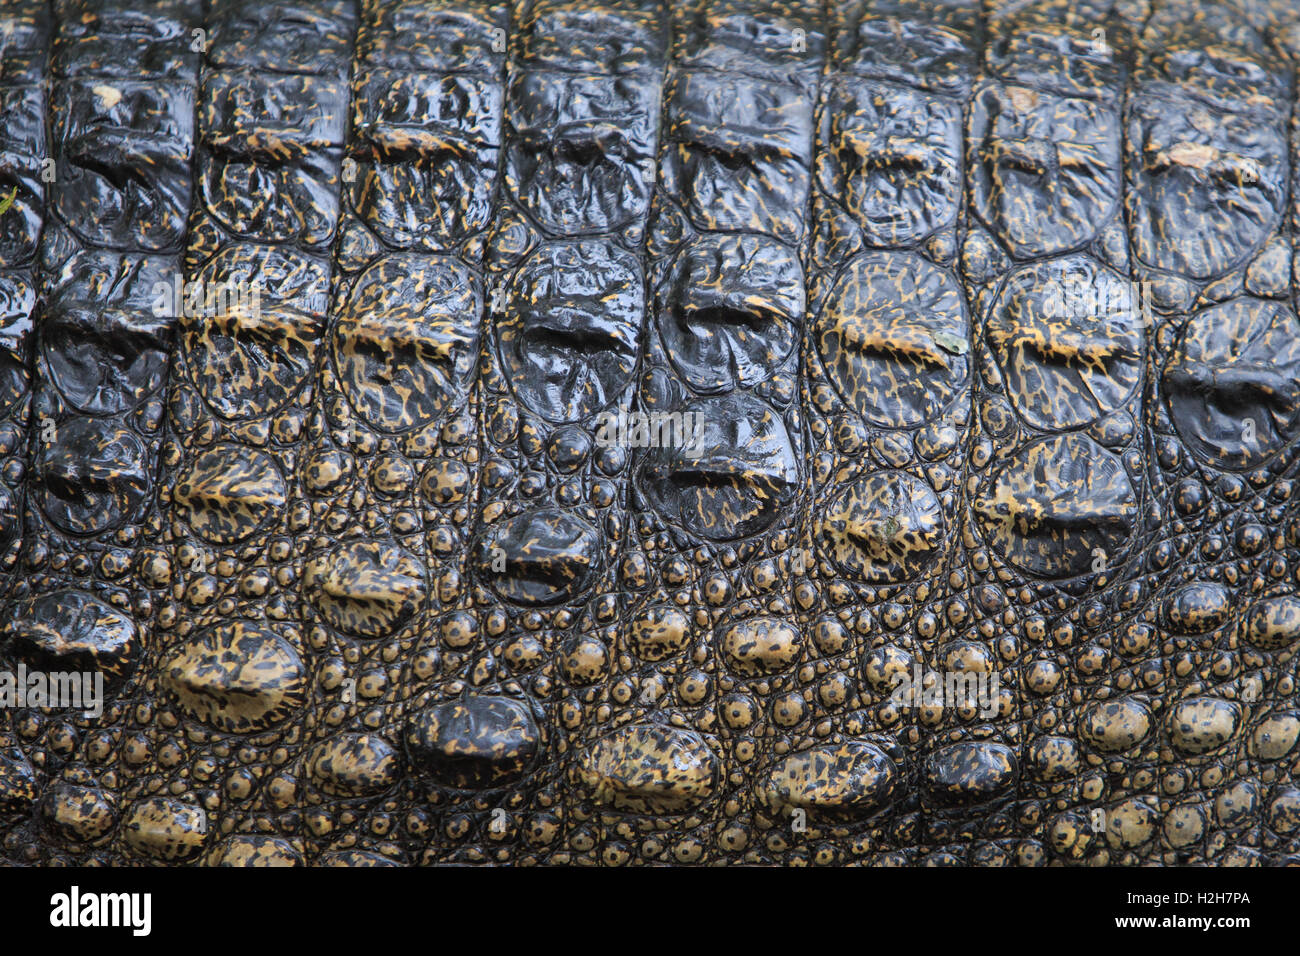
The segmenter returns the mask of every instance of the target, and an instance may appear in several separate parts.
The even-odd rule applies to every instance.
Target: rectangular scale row
[[[1267,500],[1257,499],[1258,518],[1237,532],[1237,540],[1257,553],[1266,540],[1274,553],[1263,568],[1272,593],[1255,603],[1240,626],[1253,655],[1267,656],[1269,666],[1260,680],[1245,679],[1240,696],[1265,703],[1253,710],[1252,720],[1241,728],[1253,778],[1237,788],[1246,798],[1244,820],[1225,819],[1222,802],[1215,800],[1213,823],[1222,826],[1239,822],[1250,828],[1259,820],[1259,861],[1267,865],[1288,865],[1300,857],[1300,830],[1293,822],[1300,807],[1300,774],[1295,746],[1300,737],[1300,654],[1295,653],[1296,638],[1300,636],[1300,599],[1292,588],[1280,585],[1284,578],[1296,579],[1293,561],[1300,550],[1300,529],[1295,501],[1296,479],[1293,471],[1272,481]],[[1293,93],[1288,132],[1289,156],[1289,199],[1286,214],[1290,235],[1291,287],[1285,302],[1300,311],[1300,139],[1300,24],[1291,5],[1278,4],[1276,25],[1269,31],[1275,45],[1285,56]],[[1291,338],[1267,360],[1270,366],[1284,371],[1294,381],[1300,380],[1300,343]],[[1296,422],[1285,406],[1269,413],[1275,423]],[[1278,436],[1289,443],[1296,434],[1285,423]],[[1284,265],[1269,270],[1286,274]],[[1226,808],[1236,810],[1235,801]]]
[[[1266,4],[1164,2],[1157,7],[1140,37],[1125,114],[1125,196],[1134,257],[1133,277],[1150,304],[1150,368],[1145,399],[1152,495],[1162,523],[1146,543],[1147,564],[1159,577],[1159,596],[1146,615],[1162,642],[1163,678],[1152,705],[1151,747],[1158,748],[1159,861],[1179,865],[1280,862],[1297,848],[1284,820],[1296,803],[1280,741],[1296,703],[1293,610],[1294,536],[1287,531],[1290,490],[1297,476],[1300,341],[1291,278],[1296,226],[1286,207],[1295,168],[1291,126],[1295,105],[1295,65],[1282,23]]]
[[[47,82],[53,19],[47,2],[0,1],[0,114],[5,117],[0,133],[0,424],[0,601],[23,583],[24,532],[23,509],[27,463],[27,437],[32,402],[34,331],[38,315],[37,255],[47,209],[49,169]],[[5,763],[0,779],[6,793],[30,801],[38,795],[39,742],[36,747],[22,745],[41,733],[26,711],[5,707],[0,715],[0,745]],[[9,657],[21,663],[24,659],[19,620],[8,605],[0,622],[0,641],[13,648]]]
[[[31,330],[31,402],[27,425],[23,558],[3,626],[10,659],[32,670],[72,676],[46,714],[34,707],[18,714],[18,731],[29,757],[48,779],[47,815],[73,817],[80,797],[57,779],[85,746],[112,751],[99,727],[120,723],[129,707],[125,700],[139,689],[137,670],[149,644],[155,611],[167,595],[155,572],[163,530],[157,502],[168,357],[173,345],[174,318],[166,304],[178,274],[191,195],[197,54],[190,48],[201,11],[198,2],[156,2],[128,12],[95,0],[66,0],[36,14],[54,19],[33,67],[48,58],[48,77],[34,77],[28,104],[47,106],[34,116],[50,137],[29,140],[49,154],[30,157],[29,182],[40,181],[47,203],[35,266],[36,320]]]
[[[755,750],[779,738],[802,739],[807,707],[789,671],[804,655],[793,621],[791,565],[802,493],[803,428],[798,403],[799,345],[805,314],[803,256],[806,243],[815,102],[826,47],[823,6],[810,2],[688,3],[675,8],[647,251],[647,325],[637,360],[634,403],[612,425],[610,437],[629,449],[631,533],[619,558],[620,634],[606,686],[618,710],[590,708],[585,716],[581,764],[592,769],[586,790],[600,812],[591,829],[598,849],[641,838],[638,856],[645,861],[750,858],[742,833],[759,832],[755,814],[768,767]],[[637,762],[647,765],[658,792],[619,793],[619,783],[637,777]]]
[[[331,284],[331,243],[337,232],[350,56],[356,25],[355,9],[344,1],[305,10],[291,3],[221,0],[209,12],[199,104],[197,190],[186,257],[188,300],[181,316],[169,400],[172,447],[164,482],[170,497],[177,594],[188,608],[183,617],[199,626],[235,618],[291,621],[297,597],[282,591],[287,582],[244,580],[245,570],[283,579],[291,564],[292,535],[306,527],[309,511],[294,481],[326,325]]]
[[[956,266],[966,213],[964,119],[980,52],[978,3],[866,0],[839,6],[831,24],[830,55],[819,95],[813,189],[813,235],[808,254],[809,330],[803,342],[801,395],[809,434],[810,491],[801,534],[805,572],[796,595],[802,626],[815,648],[826,686],[843,681],[849,690],[814,701],[819,716],[842,734],[835,748],[853,770],[802,796],[806,841],[831,837],[878,862],[911,861],[914,848],[945,841],[924,826],[946,808],[950,770],[969,750],[962,727],[1001,720],[1003,686],[989,672],[990,657],[979,636],[943,646],[955,629],[943,615],[960,546],[960,481],[968,445],[972,370],[970,313]],[[943,672],[967,666],[972,680],[959,701]],[[874,767],[879,785],[858,793],[855,776]]]
[[[0,386],[0,576],[0,597],[4,597],[15,579],[23,542],[23,501],[32,383],[34,336],[38,295],[36,261],[44,220],[51,172],[48,153],[46,80],[53,23],[48,3],[29,0],[0,3],[0,111],[6,119],[0,134],[0,221],[0,367],[4,378]]]
[[[352,111],[342,172],[344,196],[330,319],[307,431],[311,449],[298,460],[298,479],[311,504],[311,520],[298,537],[304,545],[301,611],[311,644],[325,656],[324,695],[332,717],[307,730],[300,799],[312,805],[306,836],[308,857],[354,862],[367,856],[437,863],[422,847],[430,836],[445,840],[449,826],[436,808],[416,814],[406,843],[383,831],[390,805],[374,801],[396,783],[405,752],[415,761],[401,794],[417,806],[427,803],[429,783],[446,777],[456,730],[425,697],[472,631],[466,624],[472,522],[480,469],[478,369],[487,303],[480,266],[498,199],[508,4],[409,0],[399,3],[363,2],[352,80]],[[496,815],[498,841],[507,832]]]
[[[111,614],[130,637],[101,663],[110,679],[124,677],[142,637],[133,618],[146,623],[160,594],[146,574],[150,543],[157,544],[161,529],[155,504],[165,381],[175,322],[161,298],[177,277],[190,198],[197,55],[189,50],[198,9],[193,2],[162,3],[130,13],[87,0],[56,5],[57,25],[49,44],[50,157],[34,168],[49,196],[49,212],[40,240],[38,273],[39,317],[34,330],[33,381],[25,508],[25,570],[18,616],[55,631],[73,627],[84,602]],[[53,594],[66,586],[81,589],[66,602]]]
[[[1019,766],[1019,803],[1015,808],[1016,854],[1032,860],[1065,831],[1075,842],[1060,854],[1066,862],[1094,854],[1105,844],[1093,810],[1151,796],[1153,743],[1111,761],[1109,776],[1096,770],[1102,760],[1088,732],[1116,687],[1145,687],[1160,670],[1158,641],[1134,641],[1132,653],[1116,651],[1138,619],[1146,572],[1140,542],[1152,524],[1143,460],[1142,404],[1147,351],[1144,321],[1129,280],[1129,248],[1122,203],[1122,116],[1133,27],[1113,16],[1108,3],[1073,9],[1051,0],[1023,6],[993,4],[985,10],[989,41],[970,105],[967,135],[969,225],[962,251],[963,274],[972,306],[975,408],[962,514],[968,607],[984,617],[983,596],[1008,607],[986,652],[1014,704],[997,726],[998,739]],[[1084,649],[1074,634],[1087,630],[1096,641]]]
[[[1018,797],[1010,830],[1000,820],[1002,857],[1024,865],[1093,863],[1107,855],[1107,811],[1121,822],[1149,811],[1152,798],[1151,745],[1137,746],[1105,769],[1093,733],[1115,688],[1145,687],[1160,671],[1159,647],[1137,623],[1146,573],[1139,544],[1151,522],[1141,461],[1141,417],[1147,350],[1140,303],[1129,282],[1129,253],[1121,197],[1122,114],[1135,27],[1112,2],[1077,5],[1041,0],[1030,5],[993,2],[984,7],[989,40],[971,108],[967,138],[971,224],[961,262],[974,311],[975,407],[963,513],[966,569],[980,586],[970,605],[983,615],[987,601],[1002,606],[997,674],[1015,697],[1013,752],[1019,764]],[[1076,634],[1087,628],[1098,639],[1083,648]]]
[[[358,12],[348,0],[330,0],[307,7],[283,0],[212,0],[198,45],[204,51],[197,107],[195,200],[190,214],[184,286],[168,396],[168,436],[161,483],[169,517],[166,562],[172,600],[160,611],[158,639],[145,661],[148,697],[158,703],[148,724],[156,747],[183,756],[140,769],[134,787],[167,789],[168,796],[139,800],[123,819],[123,849],[132,855],[165,860],[193,859],[207,847],[211,860],[297,859],[296,767],[305,734],[301,711],[319,692],[328,646],[305,633],[300,615],[303,533],[312,519],[297,469],[307,442],[332,285],[331,251],[337,238],[351,58]],[[219,843],[213,834],[250,831],[281,833],[291,838],[236,836]],[[227,760],[235,734],[247,762]],[[277,771],[252,773],[247,763]]]
[[[466,789],[474,799],[444,799],[438,819],[466,821],[439,853],[440,859],[568,860],[577,808],[563,800],[583,771],[569,758],[590,712],[609,705],[605,684],[618,645],[616,563],[627,533],[628,451],[606,436],[605,420],[632,403],[636,363],[646,323],[644,246],[658,144],[660,99],[668,37],[667,6],[657,0],[610,0],[598,3],[534,0],[516,5],[510,34],[500,197],[485,256],[490,305],[479,364],[481,466],[463,609],[444,619],[441,668],[411,711],[412,733],[420,734],[424,773],[436,787]],[[437,749],[459,723],[447,724],[453,714],[494,728],[507,723],[525,751],[473,773],[438,764]]]

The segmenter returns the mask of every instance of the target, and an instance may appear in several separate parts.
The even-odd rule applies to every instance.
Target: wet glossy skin
[[[1295,315],[1287,306],[1239,298],[1197,314],[1186,326],[1181,340],[1164,371],[1163,379],[1173,418],[1184,441],[1198,457],[1222,468],[1237,469],[1259,465],[1291,442],[1298,426],[1300,369],[1296,368]]]
[[[1142,378],[1145,341],[1139,307],[1128,281],[1086,257],[1068,257],[1012,273],[992,308],[985,326],[986,342],[1001,371],[1013,406],[1033,426],[1047,430],[1084,425],[1126,404]]]
[[[335,328],[332,357],[344,388],[358,413],[378,429],[400,432],[436,417],[468,391],[478,352],[478,319],[483,305],[475,294],[471,275],[464,266],[452,259],[394,256],[377,263],[357,280],[346,309]]]
[[[246,247],[247,256],[232,246],[209,261],[196,280],[206,289],[240,288],[239,283],[260,282],[258,297],[234,295],[230,306],[217,313],[183,318],[180,324],[183,345],[193,360],[191,366],[200,393],[220,416],[235,420],[264,415],[280,406],[307,380],[321,345],[323,323],[320,308],[326,273],[322,261],[266,247]]]
[[[758,384],[786,359],[795,343],[805,310],[799,262],[787,247],[759,236],[710,236],[685,247],[665,269],[656,294],[658,333],[676,371],[698,392],[715,393]]]
[[[376,69],[357,80],[360,94],[353,102],[355,144],[349,155],[359,167],[347,194],[353,207],[379,238],[392,245],[433,251],[446,249],[483,228],[489,220],[500,139],[500,88],[489,79]]]
[[[682,412],[700,417],[705,424],[693,447],[661,449],[648,455],[641,472],[642,485],[654,506],[696,533],[713,540],[745,536],[765,528],[789,504],[798,480],[798,468],[786,429],[778,416],[761,402],[728,398],[705,399],[682,406]]]
[[[1079,246],[1090,237],[1118,203],[1120,137],[1118,112],[1112,108],[1084,100],[1057,97],[1036,90],[1001,84],[977,90],[971,117],[971,139],[977,143],[974,200],[979,216],[996,232],[1018,259],[1062,252]],[[1037,224],[1049,223],[1047,230]]]
[[[25,264],[35,255],[43,216],[45,188],[38,174],[46,149],[43,97],[31,80],[39,77],[39,70],[33,71],[28,62],[40,63],[41,51],[22,49],[35,43],[40,37],[36,12],[32,11],[28,18],[16,15],[5,21],[10,25],[6,35],[12,45],[7,51],[6,62],[20,61],[9,83],[0,88],[0,99],[7,119],[5,133],[0,143],[3,159],[0,166],[0,201],[8,200],[6,213],[0,221],[0,263],[7,268]]]
[[[1139,193],[1144,202],[1136,203],[1135,239],[1139,256],[1155,267],[1201,279],[1219,275],[1257,249],[1276,223],[1287,171],[1287,152],[1281,123],[1250,115],[1213,117],[1199,104],[1185,101],[1172,110],[1163,102],[1136,104],[1132,114],[1130,134],[1140,152]]]
[[[687,214],[697,228],[767,232],[784,241],[797,240],[801,215],[788,204],[788,195],[806,192],[812,117],[808,102],[793,87],[730,74],[686,73],[678,77],[667,93],[672,122],[667,134],[676,145],[665,168],[666,187],[687,199]]]
[[[510,87],[510,119],[515,147],[507,149],[506,181],[521,204],[545,230],[559,236],[607,232],[645,215],[649,199],[645,173],[651,162],[652,123],[658,111],[658,97],[644,83],[616,78],[571,77],[537,71],[526,75]]]
[[[202,185],[209,211],[224,226],[239,235],[253,235],[276,241],[298,240],[317,245],[329,238],[338,200],[330,167],[338,162],[318,147],[337,146],[342,137],[340,114],[346,86],[339,80],[306,76],[261,76],[240,73],[216,75],[202,92],[206,106],[201,121],[206,131],[205,144],[215,158]]]
[[[58,81],[50,104],[58,161],[54,207],[70,228],[85,242],[118,248],[159,251],[176,247],[183,239],[190,198],[195,92],[192,79],[198,58],[185,46],[186,26],[184,17],[142,17],[123,11],[104,10],[81,24],[79,29],[58,34],[50,67]]]
[[[838,199],[862,228],[867,242],[873,245],[907,245],[929,236],[933,231],[954,221],[960,201],[961,114],[956,101],[945,97],[845,77],[837,79],[822,104],[821,141],[835,146],[821,153],[818,166],[818,184],[826,196]]]
[[[525,262],[512,279],[507,318],[497,324],[497,340],[504,371],[521,403],[548,418],[567,421],[586,418],[609,406],[628,383],[635,363],[635,349],[644,317],[643,282],[636,259],[594,242],[549,246]]]
[[[49,151],[43,83],[47,73],[51,19],[45,3],[13,4],[0,13],[0,98],[6,118],[4,134],[0,134],[0,203],[6,210],[0,217],[0,410],[0,521],[0,561],[6,581],[15,566],[22,540],[26,435],[30,421],[31,364],[39,286],[35,265],[45,214],[47,187],[39,175]]]
[[[0,234],[0,665],[100,671],[111,689],[101,719],[50,707],[0,711],[0,859],[15,862],[279,865],[740,863],[1086,865],[1294,863],[1300,853],[1297,487],[1300,366],[1294,283],[1294,93],[1300,35],[1264,3],[1245,11],[1159,0],[1139,21],[1131,4],[1006,0],[739,0],[683,5],[637,0],[160,3],[130,16],[90,0],[69,0],[50,22],[18,3],[0,31],[0,197],[18,187]],[[178,277],[215,289],[257,283],[257,296],[156,313],[155,291]],[[188,50],[191,26],[207,30],[206,50]],[[48,152],[56,180],[34,173]]]
[[[817,347],[828,375],[842,395],[871,425],[909,428],[930,421],[964,389],[969,376],[969,334],[963,296],[951,278],[924,260],[907,254],[873,253],[854,260],[831,293],[815,331]]]
[[[45,106],[51,133],[46,158],[32,161],[46,194],[40,253],[32,275],[41,294],[30,345],[33,375],[26,447],[28,488],[24,503],[27,553],[12,596],[32,602],[56,633],[68,628],[67,647],[38,640],[52,664],[65,653],[89,655],[103,671],[123,677],[141,660],[139,643],[118,641],[123,628],[140,633],[130,617],[100,629],[96,612],[84,616],[78,607],[117,607],[119,616],[151,607],[151,588],[121,585],[133,572],[133,546],[158,537],[160,527],[152,517],[168,366],[174,343],[174,311],[157,307],[160,287],[174,280],[192,198],[196,54],[187,48],[188,13],[182,4],[143,14],[90,6],[79,11],[76,25],[52,31],[47,41],[49,93]]]

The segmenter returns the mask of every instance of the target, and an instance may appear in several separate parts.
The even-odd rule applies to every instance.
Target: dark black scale
[[[1289,124],[1294,111],[1294,66],[1275,14],[1267,9],[1236,10],[1216,3],[1196,10],[1175,6],[1156,11],[1139,46],[1127,115],[1126,191],[1135,255],[1135,277],[1149,282],[1154,314],[1151,363],[1146,401],[1151,447],[1147,468],[1166,519],[1147,547],[1148,560],[1165,572],[1152,604],[1165,637],[1160,782],[1165,862],[1280,862],[1296,851],[1295,837],[1269,830],[1270,807],[1285,804],[1292,777],[1260,752],[1261,731],[1296,707],[1294,665],[1282,661],[1268,639],[1246,635],[1245,622],[1274,616],[1291,592],[1277,577],[1280,565],[1294,554],[1294,542],[1282,535],[1287,490],[1295,475],[1296,371],[1292,354],[1297,321],[1284,259],[1294,244],[1295,223],[1286,210],[1296,156]],[[1199,729],[1227,729],[1229,737],[1215,746]],[[1154,35],[1162,36],[1159,54],[1145,47]],[[1205,53],[1208,36],[1216,37],[1213,57]]]
[[[54,36],[51,57],[51,216],[42,235],[40,284],[42,304],[35,345],[36,385],[31,415],[26,592],[35,595],[66,584],[90,585],[117,608],[147,618],[157,597],[132,579],[147,556],[142,537],[158,538],[159,518],[152,512],[163,415],[163,392],[175,320],[172,300],[190,198],[197,54],[189,51],[190,31],[198,19],[198,6],[181,3],[130,14],[93,4],[70,5]]]
[[[7,3],[0,11],[0,106],[6,121],[0,136],[0,269],[0,449],[0,585],[6,598],[17,579],[23,536],[23,505],[32,381],[31,372],[34,329],[38,305],[37,252],[46,214],[47,184],[41,175],[48,152],[46,84],[53,19],[47,3]],[[41,732],[21,719],[24,715],[6,707],[0,721],[0,819],[7,838],[0,856],[13,860],[21,844],[7,834],[17,833],[40,789],[30,741]],[[7,641],[0,644],[0,663],[12,670],[18,652]]]
[[[1231,539],[1239,553],[1256,554],[1271,536],[1266,573],[1275,582],[1266,590],[1273,592],[1247,611],[1245,628],[1250,644],[1276,660],[1281,657],[1285,622],[1295,604],[1292,590],[1275,577],[1300,541],[1295,535],[1294,506],[1289,505],[1295,478],[1270,462],[1270,470],[1278,476],[1268,482],[1268,493],[1251,520],[1241,521]],[[1300,849],[1300,842],[1287,826],[1297,804],[1296,772],[1274,770],[1275,780],[1267,790],[1248,777],[1267,773],[1278,765],[1278,748],[1262,748],[1258,742],[1253,745],[1250,772],[1239,784],[1247,801],[1243,805],[1253,812],[1258,806],[1264,862],[1275,864],[1293,863]],[[1294,237],[1300,232],[1300,158],[1300,129],[1295,122],[1299,103],[1293,101],[1289,141],[1290,179],[1287,227],[1293,240],[1287,244],[1273,244],[1269,255],[1257,259],[1268,267],[1259,270],[1254,291],[1275,288],[1278,269],[1285,275],[1285,266],[1281,264],[1289,245],[1292,257],[1292,292],[1287,304],[1293,312],[1298,306]],[[1297,700],[1296,665],[1293,660],[1286,668],[1275,667],[1271,689],[1265,681],[1260,694],[1269,705],[1259,709],[1247,732],[1257,742],[1300,718],[1300,704]],[[1300,57],[1300,30],[1285,6],[1271,9],[1269,32],[1276,47],[1286,54],[1293,84],[1300,82],[1296,62]],[[1254,823],[1251,812],[1242,818],[1247,825]]]
[[[0,100],[7,123],[0,141],[0,202],[6,209],[0,217],[0,430],[3,461],[0,471],[0,542],[6,589],[19,554],[22,532],[21,516],[26,433],[30,413],[31,355],[38,288],[35,264],[46,209],[47,179],[42,177],[48,151],[45,91],[52,20],[46,3],[18,3],[1,10],[5,25],[0,53]]]

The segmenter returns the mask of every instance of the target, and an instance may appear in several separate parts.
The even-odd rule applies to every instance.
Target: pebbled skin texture
[[[1294,503],[1299,432],[1300,20],[1287,0],[736,0],[677,4],[652,0],[148,0],[125,12],[102,0],[0,0],[0,198],[14,194],[0,220],[0,668],[101,673],[105,708],[0,707],[0,861],[19,864],[386,865],[444,864],[1288,865],[1300,862],[1300,531]]]

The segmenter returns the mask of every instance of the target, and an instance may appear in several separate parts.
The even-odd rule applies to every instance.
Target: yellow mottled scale
[[[1025,268],[1012,274],[1002,288],[985,322],[984,335],[989,353],[1001,373],[1007,399],[1029,425],[1048,432],[1088,425],[1119,409],[1137,411],[1141,397],[1136,392],[1144,377],[1145,336],[1140,309],[1127,279],[1086,256],[1072,256]]]
[[[296,629],[268,629],[237,623],[217,628],[190,641],[175,646],[163,660],[157,688],[171,695],[180,709],[195,720],[228,732],[244,733],[264,729],[283,720],[304,703],[307,693],[307,672],[302,660]]]
[[[601,806],[636,813],[653,815],[686,811],[698,807],[715,794],[719,781],[719,760],[699,734],[670,728],[631,725],[595,742],[582,756],[573,774],[576,783],[592,792],[594,802]]]
[[[1097,550],[1105,563],[1110,561],[1127,545],[1138,518],[1137,500],[1131,481],[1118,459],[1089,439],[1072,436],[1041,441],[1028,446],[999,471],[973,501],[972,508],[992,544],[1014,564],[1034,573],[1060,575],[1087,573]]]
[[[844,403],[871,426],[894,429],[912,428],[935,420],[969,388],[971,346],[967,312],[962,292],[952,275],[913,253],[878,252],[857,257],[846,266],[829,295],[812,333],[818,360]]]

